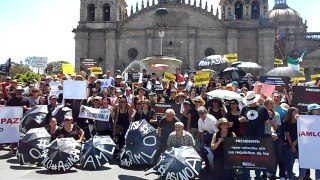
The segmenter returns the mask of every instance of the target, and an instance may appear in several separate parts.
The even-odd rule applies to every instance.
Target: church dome
[[[281,5],[275,6],[268,14],[268,16],[270,20],[274,25],[279,26],[286,26],[295,25],[299,25],[302,23],[303,23],[301,15],[296,11],[285,4],[283,4]]]

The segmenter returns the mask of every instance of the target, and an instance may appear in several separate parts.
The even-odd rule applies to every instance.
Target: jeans
[[[293,172],[293,167],[296,157],[297,159],[297,154],[293,153],[290,146],[286,146],[285,148],[286,154],[286,164],[288,176],[289,179],[291,179],[295,178]]]
[[[285,137],[280,134],[278,134],[278,139],[273,143],[274,145],[275,152],[277,163],[279,167],[279,176],[282,177],[286,177],[286,172],[285,174],[286,169],[285,152],[285,147],[284,145]],[[274,174],[275,176],[275,173]]]
[[[304,177],[306,174],[306,170],[308,169],[303,168],[299,168],[299,177]],[[320,169],[316,169],[315,172],[315,180],[320,180]]]

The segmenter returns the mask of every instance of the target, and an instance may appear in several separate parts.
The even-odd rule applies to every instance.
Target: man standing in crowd
[[[204,143],[204,151],[206,151],[207,155],[204,154],[202,155],[206,162],[207,167],[210,167],[210,170],[214,169],[213,168],[213,160],[214,156],[212,151],[211,148],[211,144],[212,138],[214,133],[218,132],[218,129],[216,125],[218,121],[217,120],[215,117],[210,114],[208,114],[207,109],[203,106],[202,106],[198,108],[198,112],[200,117],[198,121],[198,127],[200,140],[203,145]]]
[[[160,138],[160,152],[164,152],[167,148],[167,141],[170,134],[171,133],[174,131],[175,131],[175,123],[178,122],[179,122],[179,120],[175,115],[175,113],[173,109],[167,109],[165,113],[165,117],[164,118],[160,120],[158,129],[157,130],[158,135]]]
[[[111,74],[110,70],[107,70],[105,75],[101,76],[105,79],[110,79],[112,87],[113,85],[114,87],[115,83],[114,78],[110,76],[112,75],[109,74]]]
[[[176,77],[176,82],[179,83],[184,81],[184,77],[180,72],[180,68],[176,68],[176,75],[175,73]]]
[[[252,138],[257,138],[264,137],[265,135],[265,125],[269,126],[270,128],[271,124],[269,119],[269,115],[268,111],[265,106],[259,105],[258,102],[261,98],[260,94],[256,94],[252,91],[249,91],[243,101],[246,105],[246,106],[242,108],[241,113],[241,118],[239,118],[240,123],[241,122],[245,122],[245,134],[244,136]],[[245,170],[243,173],[244,179],[250,179],[250,175],[249,170]],[[262,179],[261,174],[261,170],[255,170],[256,175],[256,179]]]
[[[167,146],[168,148],[175,147],[177,148],[183,146],[190,146],[194,147],[195,146],[195,142],[193,136],[188,132],[184,130],[184,124],[181,122],[177,122],[173,125],[175,126],[175,131],[171,133],[170,134],[167,141]]]
[[[9,87],[11,83],[11,77],[6,77],[6,81],[5,82],[1,82],[2,92],[3,98],[4,100],[8,100],[8,94],[7,87]]]

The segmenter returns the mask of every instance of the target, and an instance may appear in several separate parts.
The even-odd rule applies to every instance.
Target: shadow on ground
[[[36,173],[41,174],[50,175],[54,175],[67,174],[79,172],[76,170],[71,170],[64,172],[60,172],[50,171],[46,169],[41,169],[43,170],[37,170]]]

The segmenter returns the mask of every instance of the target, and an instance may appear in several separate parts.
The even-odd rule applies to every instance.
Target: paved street
[[[145,179],[150,180],[157,179],[158,176],[152,173],[154,172],[152,169],[148,170],[142,169],[130,170],[121,168],[116,165],[105,165],[102,169],[95,171],[85,171],[80,169],[72,168],[68,173],[60,174],[51,172],[42,167],[30,166],[28,165],[20,166],[16,157],[12,157],[9,153],[9,149],[6,147],[0,150],[0,170],[1,180],[22,179],[20,180],[33,179],[40,179],[51,180],[64,179],[89,180],[90,178],[96,180],[102,179],[115,180],[119,179],[122,180],[141,180]],[[205,180],[210,179],[210,175],[206,174],[205,176],[201,176],[201,180]],[[296,161],[294,171],[298,176],[298,164]],[[311,171],[311,177],[314,177],[314,171]],[[255,175],[251,174],[252,178]]]

